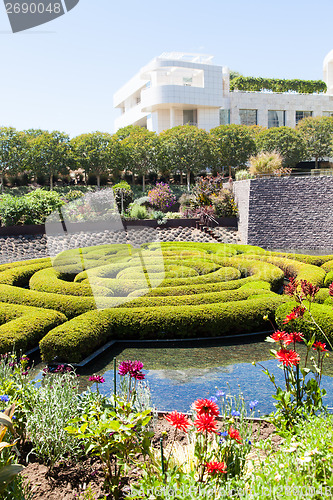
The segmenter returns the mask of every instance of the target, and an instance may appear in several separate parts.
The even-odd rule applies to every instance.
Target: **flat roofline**
[[[158,55],[157,59],[162,59],[179,60],[187,62],[190,62],[204,64],[211,64],[212,60],[214,56],[213,55],[193,53],[179,52],[163,52],[159,57]]]

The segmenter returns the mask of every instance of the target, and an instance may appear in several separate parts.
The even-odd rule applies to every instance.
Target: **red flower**
[[[289,283],[284,288],[284,292],[286,295],[293,296],[296,291],[299,284],[300,283],[293,278],[289,278]]]
[[[305,312],[305,308],[301,307],[302,306],[298,306],[294,308],[293,309],[290,314],[286,316],[287,317],[283,320],[283,324],[287,324],[290,321],[294,320],[298,318],[302,318]]]
[[[326,348],[326,344],[322,343],[318,341],[313,344],[313,349],[317,351],[324,352],[328,352]]]
[[[230,438],[235,440],[236,442],[241,443],[242,441],[241,437],[239,433],[235,428],[231,427],[228,430],[228,434]]]
[[[218,416],[219,414],[219,410],[218,405],[214,402],[208,399],[198,399],[198,400],[194,402],[193,407],[197,414],[198,415],[206,414],[214,416]]]
[[[314,285],[306,280],[301,280],[301,288],[304,295],[304,296],[309,298],[314,299],[319,290],[319,287]]]
[[[285,334],[284,340],[284,344],[287,346],[295,342],[302,342],[304,339],[303,334],[300,332],[293,332],[289,334]]]
[[[197,429],[200,432],[217,433],[217,422],[215,418],[215,416],[203,413],[203,414],[198,415],[195,421],[194,420],[194,425]]]
[[[276,358],[286,366],[289,366],[298,365],[300,361],[300,356],[294,350],[282,349],[276,353]]]
[[[332,296],[333,296],[333,283],[331,283],[329,287],[329,295]]]
[[[166,420],[172,425],[178,429],[187,432],[187,426],[188,428],[191,424],[191,423],[185,415],[176,411],[173,411],[173,412],[165,416]]]
[[[274,332],[270,337],[271,338],[276,342],[279,342],[284,340],[286,333],[285,331],[280,331],[278,330]]]
[[[212,461],[207,463],[206,462],[207,472],[207,473],[215,475],[215,474],[220,473],[227,473],[227,467],[225,463],[223,462]]]

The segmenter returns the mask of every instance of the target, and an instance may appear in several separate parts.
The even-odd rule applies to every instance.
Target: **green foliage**
[[[229,167],[229,177],[231,177],[231,172],[232,168],[245,166],[251,155],[256,154],[256,144],[252,133],[248,126],[241,125],[222,125],[210,130],[210,135],[212,139],[215,157],[219,167]]]
[[[246,77],[241,75],[230,80],[230,90],[232,91],[236,90],[241,91],[254,91],[259,92],[263,90],[270,90],[273,92],[289,92],[306,93],[304,94],[321,93],[326,92],[327,88],[325,83],[320,80],[301,80],[295,79],[291,80],[285,79],[274,79],[258,77]]]
[[[36,346],[40,340],[46,333],[67,320],[66,316],[56,311],[27,306],[0,303],[0,353],[4,354],[13,350],[13,349],[25,351]]]
[[[188,192],[190,189],[190,175],[196,175],[207,168],[211,167],[212,161],[212,146],[210,138],[207,132],[192,125],[176,126],[164,131],[159,135],[161,146],[161,155],[168,171],[184,173],[187,175],[187,184]]]
[[[0,412],[0,495],[4,492],[9,484],[15,477],[19,473],[25,468],[20,465],[11,463],[15,457],[11,456],[5,460],[2,456],[4,451],[5,450],[13,446],[16,443],[10,443],[3,441],[8,428],[13,434],[13,428],[12,419],[15,409],[15,405],[13,405],[5,412]]]
[[[129,205],[133,200],[133,192],[130,186],[127,182],[123,181],[122,181],[112,186],[112,187],[119,212],[122,213],[127,209]]]
[[[131,205],[129,214],[131,218],[140,219],[147,219],[148,217],[148,212],[145,206],[139,205],[135,203]]]
[[[40,350],[45,361],[51,360],[56,355],[62,359],[74,362],[81,360],[92,351],[96,349],[111,339],[131,339],[174,338],[206,337],[208,331],[210,336],[219,336],[260,330],[266,326],[263,318],[267,313],[271,318],[279,304],[283,303],[286,299],[278,295],[265,293],[263,297],[254,297],[244,301],[230,302],[223,304],[211,304],[191,306],[160,307],[156,308],[110,309],[88,312],[55,329],[42,339],[40,343]]]
[[[319,160],[325,157],[329,157],[332,155],[333,147],[332,139],[333,131],[333,117],[328,117],[321,116],[317,117],[308,117],[303,119],[298,123],[297,128],[304,140],[306,144],[306,154],[308,160],[315,159],[316,169]]]
[[[78,386],[78,381],[75,372],[66,371],[63,373],[45,373],[39,389],[34,391],[31,401],[32,411],[28,411],[26,417],[26,426],[28,434],[33,446],[32,452],[41,460],[46,464],[52,468],[55,462],[62,458],[66,458],[79,454],[78,446],[75,440],[64,430],[70,419],[75,418],[79,413],[79,400],[77,396]]]
[[[283,126],[281,127],[274,127],[262,130],[256,137],[256,143],[258,151],[271,152],[276,151],[283,157],[283,167],[294,167],[296,163],[300,162],[305,158],[306,152],[306,145],[301,133],[292,128]]]
[[[81,441],[84,445],[86,454],[100,458],[105,468],[105,484],[111,492],[113,498],[118,499],[120,494],[120,480],[130,464],[136,462],[136,456],[139,452],[145,459],[149,453],[151,433],[146,429],[151,417],[151,409],[141,412],[133,411],[131,403],[118,397],[114,396],[113,403],[105,403],[98,406],[93,405],[71,420],[66,428],[67,433]]]
[[[53,212],[60,209],[60,208],[64,203],[58,193],[51,191],[47,191],[40,189],[35,190],[21,197],[12,196],[8,194],[2,195],[0,197],[0,220],[2,226],[9,226],[21,224],[43,224],[48,216]]]

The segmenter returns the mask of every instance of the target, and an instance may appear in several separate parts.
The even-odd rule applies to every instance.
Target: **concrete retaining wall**
[[[233,187],[235,196],[239,209],[239,220],[238,227],[243,243],[261,246],[268,249],[293,250],[304,250],[333,251],[333,176],[305,177],[293,177],[254,179],[235,182]]]

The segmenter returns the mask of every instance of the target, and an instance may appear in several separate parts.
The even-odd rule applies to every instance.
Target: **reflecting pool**
[[[159,410],[168,410],[189,411],[192,402],[198,398],[208,398],[215,395],[218,389],[232,396],[237,396],[241,391],[248,408],[248,403],[253,400],[259,400],[258,408],[261,415],[267,414],[274,410],[272,394],[274,388],[260,366],[252,366],[253,361],[261,364],[276,376],[276,384],[284,386],[283,371],[278,368],[278,361],[271,358],[269,351],[274,345],[264,341],[265,335],[242,339],[242,343],[235,344],[235,339],[230,340],[186,342],[150,342],[130,344],[119,344],[93,364],[89,365],[89,371],[80,375],[80,386],[83,391],[90,385],[88,376],[94,373],[104,376],[106,382],[100,385],[100,392],[107,394],[113,391],[113,357],[116,356],[118,366],[120,362],[129,359],[142,361],[144,365],[143,371],[151,390],[153,405]],[[328,391],[323,401],[329,408],[333,408],[333,356],[325,360],[321,387]],[[306,349],[299,343],[296,348],[303,360]]]

